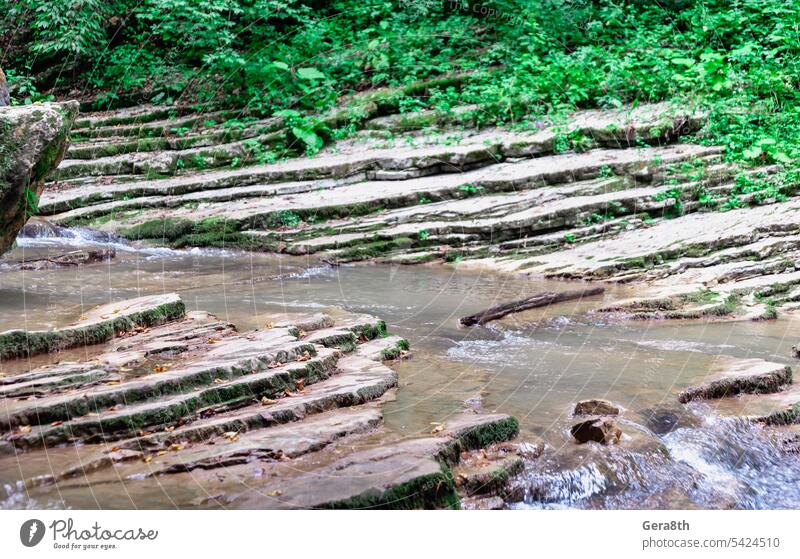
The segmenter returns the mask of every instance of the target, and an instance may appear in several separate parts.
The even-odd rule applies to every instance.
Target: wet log
[[[470,326],[478,324],[482,324],[502,318],[510,314],[565,301],[603,294],[604,287],[592,287],[592,288],[559,292],[543,292],[524,299],[498,305],[485,310],[479,313],[461,318],[460,323],[464,326]]]

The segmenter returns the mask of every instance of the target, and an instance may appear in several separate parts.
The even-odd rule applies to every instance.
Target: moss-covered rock
[[[90,311],[75,324],[66,328],[43,331],[11,330],[0,333],[0,359],[8,359],[32,356],[87,345],[91,345],[107,341],[119,333],[132,331],[138,327],[151,327],[181,318],[185,315],[185,305],[177,294],[167,294],[166,295],[148,296],[119,303],[114,303],[98,307]]]
[[[45,176],[59,164],[67,147],[67,137],[78,110],[77,102],[35,104],[15,107],[0,107],[0,253],[5,252],[13,243],[17,233],[31,215],[37,212],[38,199],[42,191]]]

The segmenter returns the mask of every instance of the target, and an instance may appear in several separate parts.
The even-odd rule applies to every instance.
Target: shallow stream
[[[548,289],[565,289],[564,283],[515,278],[436,265],[403,266],[373,265],[330,267],[309,259],[219,250],[134,249],[120,244],[115,260],[86,267],[39,271],[15,271],[0,262],[0,331],[13,328],[44,329],[68,324],[94,305],[149,294],[177,291],[191,310],[206,310],[237,325],[241,331],[262,326],[272,313],[318,311],[336,307],[383,317],[391,331],[409,339],[414,357],[392,365],[401,376],[397,398],[383,407],[387,428],[408,436],[423,434],[465,407],[513,414],[522,422],[520,440],[544,441],[545,453],[530,462],[518,482],[518,507],[641,508],[800,508],[800,457],[781,452],[771,435],[725,414],[749,412],[728,401],[722,415],[711,404],[678,405],[676,392],[701,379],[717,354],[756,357],[792,364],[790,348],[800,337],[800,320],[784,317],[772,322],[631,322],[585,313],[600,300],[559,305],[510,317],[489,327],[461,328],[457,319],[494,304]],[[608,398],[624,409],[623,442],[618,447],[574,444],[569,433],[572,406],[582,398]],[[15,459],[0,460],[0,508],[30,506],[17,483],[23,466]],[[4,261],[31,259],[63,251],[64,239],[25,239]],[[8,375],[29,365],[0,362],[0,371]],[[634,293],[633,287],[608,289],[606,299]],[[73,506],[53,493],[51,506]],[[154,502],[136,504],[142,508],[165,506]],[[85,246],[86,238],[72,241]]]

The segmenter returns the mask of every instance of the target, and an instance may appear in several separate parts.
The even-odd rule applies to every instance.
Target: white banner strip
[[[330,558],[393,557],[416,553],[418,557],[488,558],[518,555],[562,559],[572,556],[596,558],[653,557],[799,557],[800,511],[489,511],[485,512],[449,511],[66,511],[3,511],[0,515],[0,549],[2,558],[31,557],[75,557],[88,555],[114,558],[171,557],[191,559],[206,557],[224,558]]]

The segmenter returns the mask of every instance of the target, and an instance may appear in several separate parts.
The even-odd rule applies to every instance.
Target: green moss
[[[785,409],[771,414],[762,418],[763,422],[769,425],[778,426],[794,424],[800,422],[800,402],[798,402]]]
[[[492,423],[476,426],[459,435],[459,440],[465,449],[472,450],[486,447],[494,443],[506,441],[515,437],[519,431],[519,421],[514,417],[508,417]]]
[[[705,312],[705,314],[715,316],[727,316],[733,314],[739,307],[741,303],[741,298],[735,294],[731,294],[727,296],[722,304],[712,309]]]
[[[418,477],[390,488],[382,492],[376,489],[346,500],[332,502],[326,504],[321,508],[334,509],[401,509],[405,510],[422,509],[460,509],[460,501],[456,488],[452,473],[449,468],[443,466],[440,472]]]
[[[272,251],[277,250],[278,242],[261,236],[247,235],[239,231],[240,224],[223,218],[211,218],[196,222],[190,220],[177,218],[164,218],[150,221],[119,231],[121,235],[132,240],[141,240],[145,239],[156,240],[175,248],[197,247],[240,248],[246,250],[263,250]]]
[[[715,302],[719,299],[720,295],[719,293],[708,289],[699,289],[698,291],[683,295],[684,300],[695,303],[704,304],[709,304]]]
[[[388,335],[386,324],[383,320],[378,320],[377,322],[371,323],[358,324],[350,328],[350,331],[354,333],[357,338],[366,338],[368,341],[380,337],[384,337]]]
[[[756,320],[776,320],[778,317],[778,313],[775,303],[767,304],[767,305],[764,311]]]
[[[340,260],[349,261],[353,261],[364,260],[378,257],[395,250],[406,249],[410,248],[415,245],[415,241],[408,237],[399,237],[394,239],[382,241],[376,241],[346,248],[339,253]]]
[[[397,342],[391,347],[385,349],[380,352],[380,358],[383,360],[392,360],[397,359],[401,355],[403,351],[407,351],[410,349],[410,345],[408,341],[404,339],[402,339]]]
[[[150,327],[182,318],[185,314],[185,304],[179,300],[173,303],[167,303],[152,309],[89,325],[51,331],[34,331],[14,330],[0,335],[0,359],[27,357],[87,345],[91,345],[107,341],[118,333],[132,331],[136,326]]]

